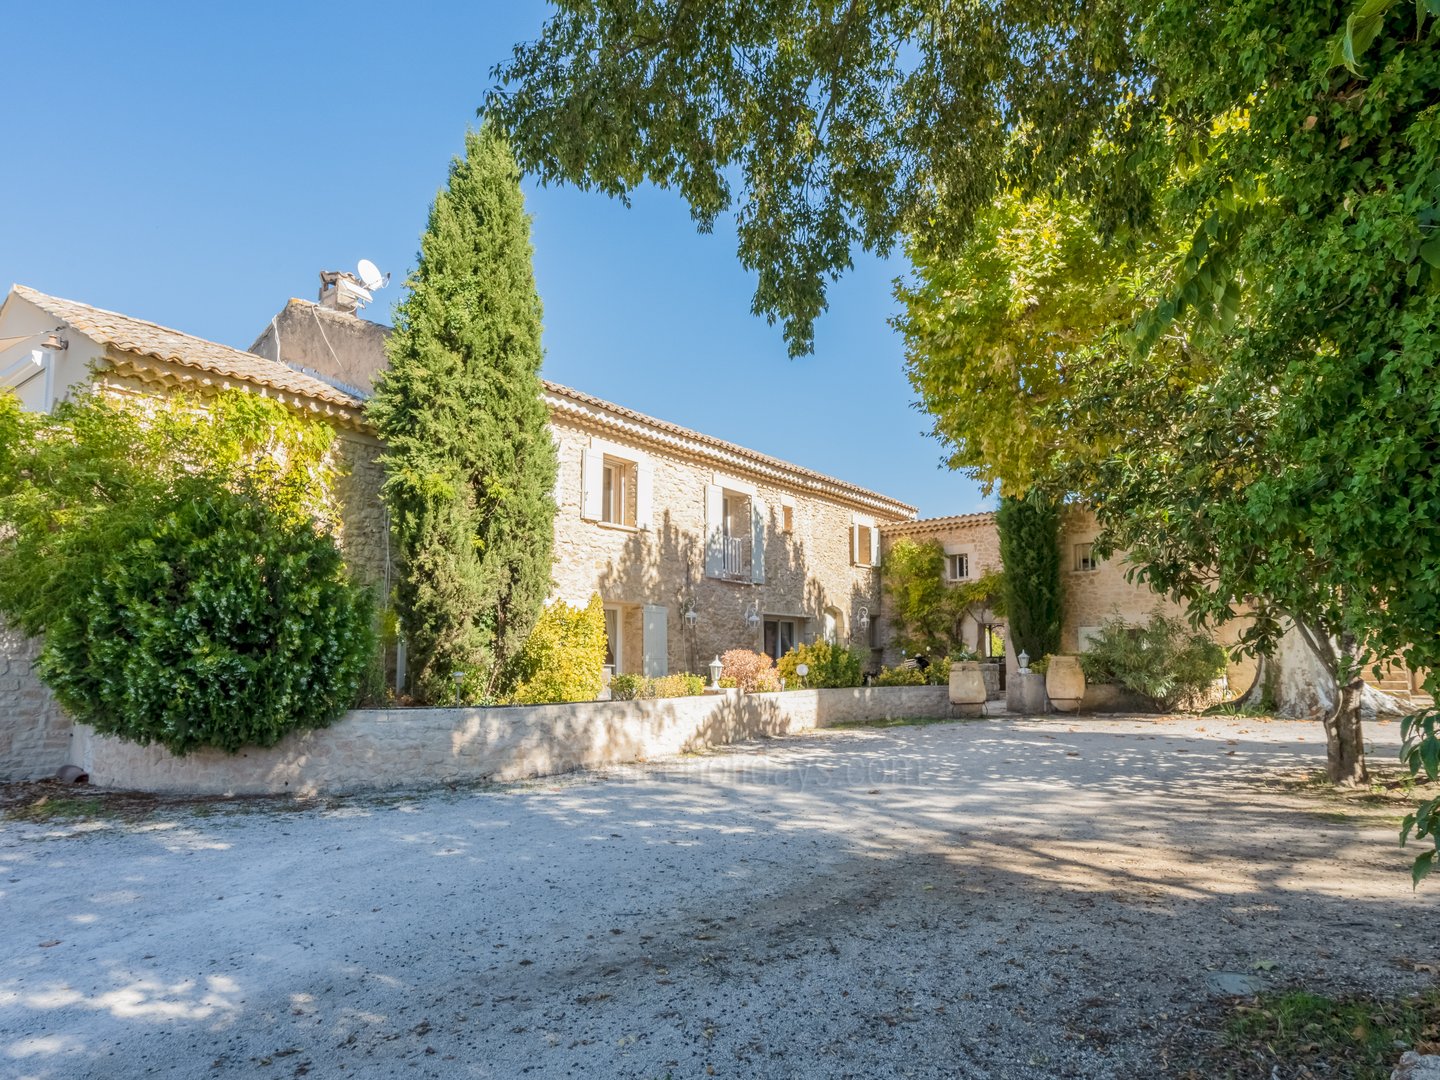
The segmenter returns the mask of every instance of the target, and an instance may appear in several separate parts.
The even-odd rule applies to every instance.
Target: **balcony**
[[[752,576],[752,540],[748,537],[736,537],[722,536],[720,540],[720,577],[727,580],[751,581]]]

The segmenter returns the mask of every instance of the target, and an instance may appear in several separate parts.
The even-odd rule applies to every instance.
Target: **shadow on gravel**
[[[25,939],[0,966],[0,1058],[36,1077],[80,1075],[104,1060],[111,1075],[436,1076],[762,1076],[1089,1077],[1181,1075],[1168,1046],[1201,1044],[1223,974],[1241,973],[1264,985],[1402,991],[1430,981],[1398,944],[1401,925],[1434,915],[1429,897],[1410,893],[1403,855],[1385,833],[1319,824],[1292,798],[1259,791],[1254,781],[1272,769],[1310,763],[1317,748],[1263,741],[1232,725],[1225,736],[1109,731],[1099,725],[987,723],[848,733],[762,743],[664,765],[479,792],[347,801],[293,820],[222,816],[115,838],[125,859],[107,863],[110,879],[53,896],[60,909],[25,920],[25,930],[67,924],[86,949]],[[33,850],[0,846],[0,880],[36,869]],[[179,880],[176,859],[204,882],[168,907],[157,894]],[[80,849],[52,844],[74,867]]]

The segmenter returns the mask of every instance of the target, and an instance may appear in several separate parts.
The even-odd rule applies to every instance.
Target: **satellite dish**
[[[388,282],[388,275],[382,275],[377,266],[371,261],[367,259],[361,259],[357,266],[358,277],[366,289],[373,291],[384,287]]]

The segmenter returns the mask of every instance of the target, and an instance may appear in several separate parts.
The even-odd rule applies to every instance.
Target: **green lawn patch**
[[[1333,998],[1301,989],[1259,996],[1233,1005],[1221,1028],[1220,1046],[1202,1055],[1203,1060],[1181,1076],[1267,1080],[1271,1077],[1345,1077],[1354,1080],[1387,1080],[1400,1056],[1410,1048],[1422,1053],[1440,1053],[1440,990],[1430,990],[1412,997],[1384,999],[1360,996]]]

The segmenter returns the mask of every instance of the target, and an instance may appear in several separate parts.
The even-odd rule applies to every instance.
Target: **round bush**
[[[374,648],[370,592],[349,580],[336,544],[306,519],[278,512],[261,500],[197,477],[177,485],[142,515],[130,515],[105,535],[106,551],[94,559],[47,626],[39,673],[75,719],[100,731],[144,744],[159,743],[178,755],[206,746],[232,752],[246,745],[270,746],[289,731],[327,726],[352,704]]]

